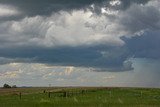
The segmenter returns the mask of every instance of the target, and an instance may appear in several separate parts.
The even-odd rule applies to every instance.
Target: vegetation
[[[5,84],[4,83],[3,88],[17,88],[17,86],[15,85],[11,86],[7,84]]]
[[[17,86],[15,85],[13,85],[12,88],[17,88]]]
[[[7,84],[5,84],[4,83],[3,88],[11,88],[11,86]]]
[[[0,107],[160,107],[160,89],[132,88],[18,88],[14,89],[0,89]]]

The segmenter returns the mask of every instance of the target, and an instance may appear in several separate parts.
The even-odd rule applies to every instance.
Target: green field
[[[75,88],[25,88],[5,89],[0,89],[0,107],[160,107],[160,89],[156,89],[138,88],[92,88],[94,87],[86,88],[79,87]]]

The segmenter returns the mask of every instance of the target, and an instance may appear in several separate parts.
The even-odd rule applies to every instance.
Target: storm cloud
[[[56,12],[61,10],[68,11],[76,9],[79,10],[79,9],[83,9],[87,8],[91,5],[96,5],[97,7],[104,6],[110,6],[116,7],[115,6],[117,3],[118,2],[116,1],[121,2],[122,5],[118,7],[128,8],[132,3],[135,3],[142,4],[148,2],[149,0],[118,0],[87,0],[60,0],[62,1],[56,0],[40,0],[42,1],[36,0],[22,0],[24,1],[18,0],[14,1],[6,0],[0,0],[1,5],[2,4],[11,5],[16,7],[22,11],[27,15],[48,15],[52,13],[52,12]],[[112,4],[111,6],[110,5],[111,4]]]
[[[44,63],[50,65],[58,65],[92,67],[103,70],[120,71],[131,70],[133,69],[132,64],[130,61],[130,58],[159,58],[160,52],[159,47],[160,21],[160,2],[157,0],[152,1],[146,0],[86,0],[61,0],[63,1],[53,0],[42,1],[34,0],[18,0],[14,1],[6,0],[0,0],[0,60],[2,64],[13,62],[23,62]]]

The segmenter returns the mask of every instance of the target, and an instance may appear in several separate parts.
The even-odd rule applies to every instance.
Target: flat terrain
[[[81,87],[71,87],[67,88],[63,87],[49,88],[41,87],[43,88],[20,88],[4,89],[0,89],[0,107],[160,107],[160,89],[142,88],[107,88],[87,87],[89,88]]]

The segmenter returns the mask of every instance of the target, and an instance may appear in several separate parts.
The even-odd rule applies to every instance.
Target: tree
[[[4,83],[3,88],[11,88],[11,86],[7,84],[5,84]]]
[[[17,88],[17,86],[15,85],[13,85],[12,88]]]

